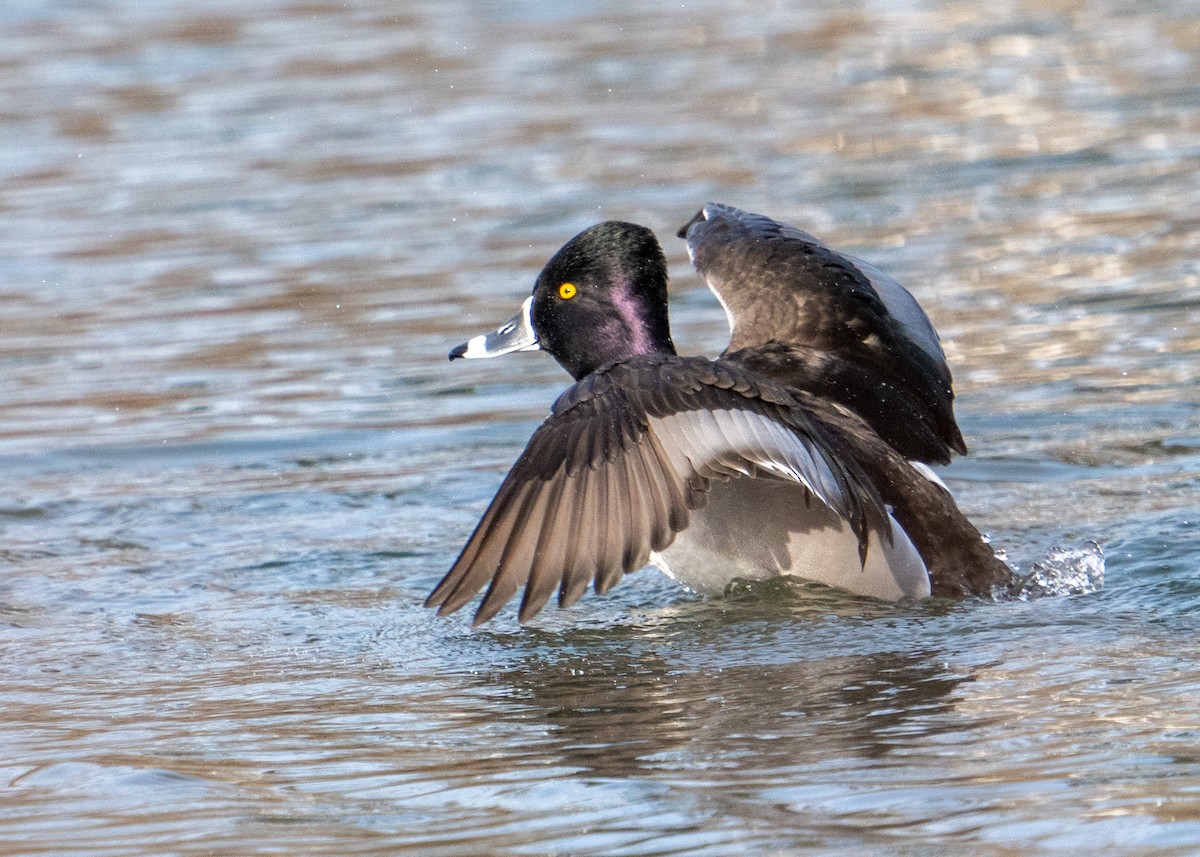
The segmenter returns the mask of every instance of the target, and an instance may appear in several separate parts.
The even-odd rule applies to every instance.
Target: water
[[[160,0],[55,3],[21,0],[0,9],[0,566],[0,853],[73,855],[478,854],[1192,854],[1200,849],[1200,538],[1200,301],[1200,13],[1187,2],[764,4],[760,2],[545,3],[215,2],[185,9]],[[1107,554],[1105,587],[1091,594],[1000,603],[883,605],[777,583],[702,601],[649,571],[522,630],[509,612],[479,631],[419,608],[566,377],[544,354],[450,366],[447,348],[511,315],[546,257],[576,231],[606,216],[644,222],[662,235],[672,264],[675,339],[691,354],[722,347],[724,316],[690,271],[674,230],[710,198],[777,215],[883,267],[917,292],[945,339],[971,454],[944,472],[968,513],[1026,573],[1096,539]]]

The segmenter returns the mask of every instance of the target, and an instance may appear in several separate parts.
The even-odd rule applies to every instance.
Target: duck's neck
[[[613,306],[621,323],[624,354],[619,354],[617,359],[653,354],[675,354],[676,350],[670,333],[665,284],[660,290],[652,292],[636,288],[628,278],[619,278],[614,285],[611,297]]]

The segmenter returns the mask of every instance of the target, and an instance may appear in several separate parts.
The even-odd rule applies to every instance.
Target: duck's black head
[[[669,330],[666,262],[655,235],[642,225],[608,220],[581,232],[565,244],[548,262],[537,278],[533,294],[516,316],[493,334],[477,337],[452,351],[449,357],[493,357],[513,350],[547,350],[577,381],[605,365],[642,354],[675,353]]]
[[[593,226],[573,238],[552,257],[538,277],[533,294],[532,322],[540,343],[574,378],[580,379],[601,366],[639,354],[676,353],[669,332],[666,262],[657,240],[649,229],[632,223],[609,221]]]

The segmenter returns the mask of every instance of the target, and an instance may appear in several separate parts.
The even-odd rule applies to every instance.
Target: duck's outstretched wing
[[[966,447],[954,417],[952,377],[937,335],[926,313],[907,290],[873,265],[833,249],[810,234],[767,217],[717,203],[708,203],[681,231],[695,268],[726,309],[731,325],[731,341],[726,356],[791,387],[834,399],[855,411],[908,458],[936,463],[949,462],[951,450],[966,453]]]
[[[560,607],[574,603],[591,584],[600,594],[647,563],[651,551],[663,551],[689,523],[691,511],[704,505],[710,481],[746,475],[790,480],[805,486],[815,497],[850,523],[864,552],[871,528],[887,532],[883,502],[856,464],[834,457],[825,429],[785,392],[735,367],[702,359],[657,356],[633,359],[589,376],[564,394],[514,465],[454,565],[424,603],[444,614],[460,609],[486,584],[489,588],[473,619],[476,625],[492,617],[524,586],[519,618],[524,621],[536,614],[557,590]]]

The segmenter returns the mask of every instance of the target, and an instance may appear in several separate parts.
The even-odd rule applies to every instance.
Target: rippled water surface
[[[17,0],[0,6],[0,345],[0,852],[74,855],[427,854],[1194,854],[1200,851],[1200,386],[1200,12],[1192,2],[715,2],[214,2]],[[674,230],[710,198],[773,214],[873,261],[913,288],[943,335],[957,380],[959,415],[973,452],[944,472],[968,512],[1024,569],[1055,546],[1100,541],[1108,558],[1105,588],[1087,595],[1004,603],[883,605],[778,585],[703,601],[650,571],[522,629],[510,611],[480,631],[420,608],[566,377],[544,354],[450,366],[447,348],[511,315],[546,257],[578,230],[608,216],[644,222],[662,235],[672,266],[675,339],[689,354],[720,351],[725,318],[690,270]]]

